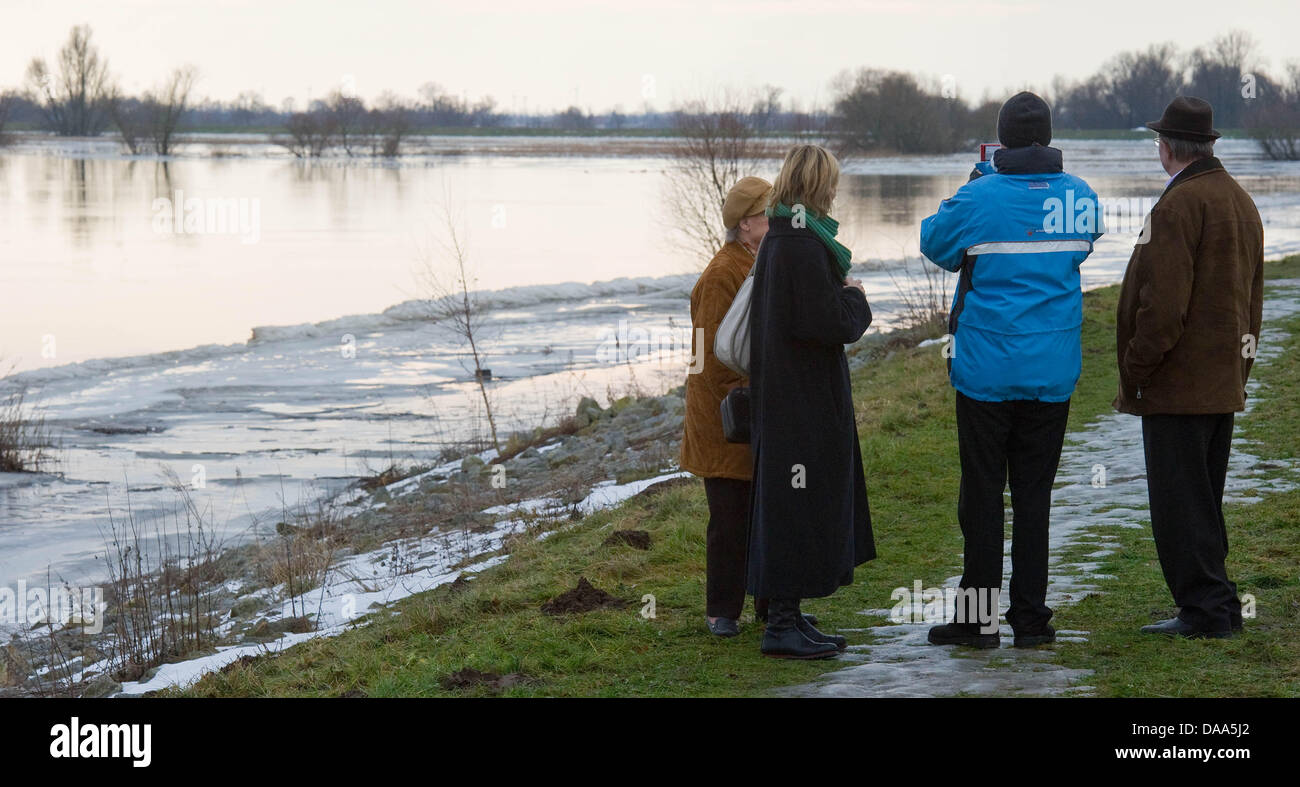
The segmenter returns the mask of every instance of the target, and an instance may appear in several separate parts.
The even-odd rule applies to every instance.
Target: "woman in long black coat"
[[[838,180],[838,164],[826,150],[806,144],[790,150],[774,188],[773,204],[769,209],[769,230],[756,258],[750,320],[751,438],[754,460],[748,588],[755,597],[770,597],[769,620],[761,648],[765,655],[788,658],[822,658],[834,655],[846,645],[843,638],[818,632],[799,611],[800,599],[825,596],[852,582],[855,566],[876,557],[844,345],[862,337],[872,318],[861,284],[848,277],[849,251],[833,239],[838,224],[827,216]]]

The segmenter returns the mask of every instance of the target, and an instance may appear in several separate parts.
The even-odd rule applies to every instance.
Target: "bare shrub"
[[[223,546],[214,536],[206,515],[173,472],[168,476],[180,504],[169,516],[154,520],[152,533],[144,532],[145,524],[138,519],[128,496],[125,518],[111,513],[106,558],[109,580],[104,594],[111,614],[107,616],[105,631],[112,635],[106,641],[115,676],[120,680],[137,680],[151,667],[204,649],[216,644],[216,590],[224,577],[217,560]]]
[[[19,388],[10,391],[0,399],[0,472],[39,472],[48,468],[54,459],[52,441],[42,414],[26,404],[26,390]]]
[[[698,259],[701,268],[726,241],[720,211],[729,190],[740,178],[756,173],[762,161],[776,153],[773,142],[760,136],[754,124],[750,106],[735,97],[725,96],[719,99],[699,100],[686,104],[674,113],[672,126],[681,140],[665,174],[667,179],[667,221],[673,232],[672,239],[681,249]]]
[[[899,269],[887,269],[890,280],[901,304],[899,319],[901,326],[908,329],[941,328],[945,331],[950,308],[949,274],[923,258],[905,258]]]
[[[380,99],[379,105],[369,111],[366,121],[368,134],[371,142],[371,155],[379,157],[394,158],[401,155],[401,142],[412,132],[412,113],[407,104],[395,97],[387,95]]]
[[[318,158],[333,144],[337,134],[336,123],[333,113],[323,110],[318,109],[305,112],[292,113],[286,122],[285,129],[287,136],[277,135],[274,139],[275,143],[287,149],[297,158]]]
[[[310,612],[303,598],[304,594],[323,585],[334,562],[335,555],[343,538],[341,530],[343,516],[335,506],[324,500],[309,506],[300,506],[294,510],[284,509],[281,521],[276,524],[277,538],[259,544],[256,561],[260,576],[270,586],[283,586],[294,618],[304,617]]]
[[[499,452],[501,448],[497,427],[497,420],[488,386],[491,374],[485,364],[487,355],[483,344],[489,308],[480,292],[474,289],[475,279],[468,260],[468,249],[462,238],[463,233],[449,207],[444,203],[443,210],[447,239],[441,242],[441,263],[431,255],[426,256],[417,276],[425,293],[425,305],[431,320],[444,326],[469,347],[473,376],[483,404],[490,433],[491,447]]]

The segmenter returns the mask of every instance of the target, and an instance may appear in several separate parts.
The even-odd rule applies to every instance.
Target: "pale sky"
[[[197,94],[229,101],[246,88],[256,90],[274,107],[290,95],[301,105],[345,83],[367,100],[388,89],[409,97],[430,80],[471,99],[492,94],[501,110],[556,110],[574,103],[589,111],[639,110],[646,95],[657,109],[720,89],[743,90],[771,83],[805,105],[830,100],[830,79],[842,69],[866,66],[912,70],[938,79],[950,74],[962,96],[973,99],[989,91],[996,99],[1024,86],[1050,87],[1051,76],[1086,77],[1115,52],[1169,40],[1187,51],[1232,27],[1254,35],[1265,65],[1279,73],[1287,60],[1300,59],[1300,1],[1274,0],[1139,2],[1135,0],[861,1],[804,0],[607,2],[580,0],[459,0],[328,2],[321,0],[0,0],[0,87],[18,87],[32,55],[53,59],[73,24],[90,23],[95,39],[126,92],[135,93],[154,84],[175,66],[190,63],[200,68]]]

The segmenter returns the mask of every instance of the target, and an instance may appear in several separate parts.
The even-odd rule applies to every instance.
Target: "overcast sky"
[[[1300,59],[1300,1],[1001,0],[997,2],[784,0],[747,2],[692,0],[589,2],[585,0],[367,1],[283,0],[0,0],[0,86],[19,86],[32,55],[53,59],[72,25],[87,22],[122,86],[132,94],[153,85],[174,66],[191,62],[200,69],[199,95],[228,100],[251,88],[275,106],[290,95],[301,105],[343,83],[368,100],[387,89],[413,98],[420,85],[434,81],[456,95],[496,97],[500,110],[552,110],[575,104],[591,111],[640,109],[646,96],[657,109],[722,88],[742,90],[772,83],[803,104],[828,102],[831,78],[840,70],[869,66],[902,69],[953,80],[964,98],[1003,97],[1013,88],[1050,85],[1051,76],[1085,77],[1116,52],[1166,40],[1188,50],[1233,27],[1254,35],[1264,62],[1278,72],[1288,60]]]

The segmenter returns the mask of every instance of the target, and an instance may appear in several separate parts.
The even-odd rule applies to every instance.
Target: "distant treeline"
[[[0,93],[0,133],[7,126],[43,129],[65,136],[92,136],[115,129],[132,152],[148,149],[164,155],[176,144],[178,130],[265,130],[298,156],[309,157],[340,149],[348,154],[399,155],[404,137],[442,129],[548,129],[583,132],[647,129],[671,132],[682,127],[684,115],[713,111],[707,102],[693,102],[672,111],[611,109],[597,114],[574,105],[551,113],[503,112],[492,98],[458,97],[429,82],[412,99],[386,93],[370,104],[341,87],[298,110],[291,98],[274,108],[251,90],[228,102],[191,99],[196,71],[179,67],[157,87],[138,96],[123,96],[94,44],[88,27],[74,27],[53,68],[37,57],[29,66],[24,89]],[[1049,87],[1033,86],[1033,73],[1026,73],[1026,85],[1050,100],[1058,129],[1089,130],[1133,129],[1158,116],[1173,95],[1198,95],[1214,104],[1217,127],[1249,133],[1274,158],[1300,158],[1300,63],[1290,63],[1282,76],[1267,73],[1259,61],[1256,44],[1247,33],[1232,31],[1186,53],[1169,43],[1117,54],[1090,77],[1075,82],[1056,77]],[[767,85],[741,101],[727,100],[727,112],[757,133],[821,134],[847,153],[877,151],[912,153],[952,152],[996,136],[997,97],[971,103],[960,95],[958,77],[927,78],[900,71],[865,69],[840,74],[833,81],[830,107],[800,111],[782,99],[782,89]]]

